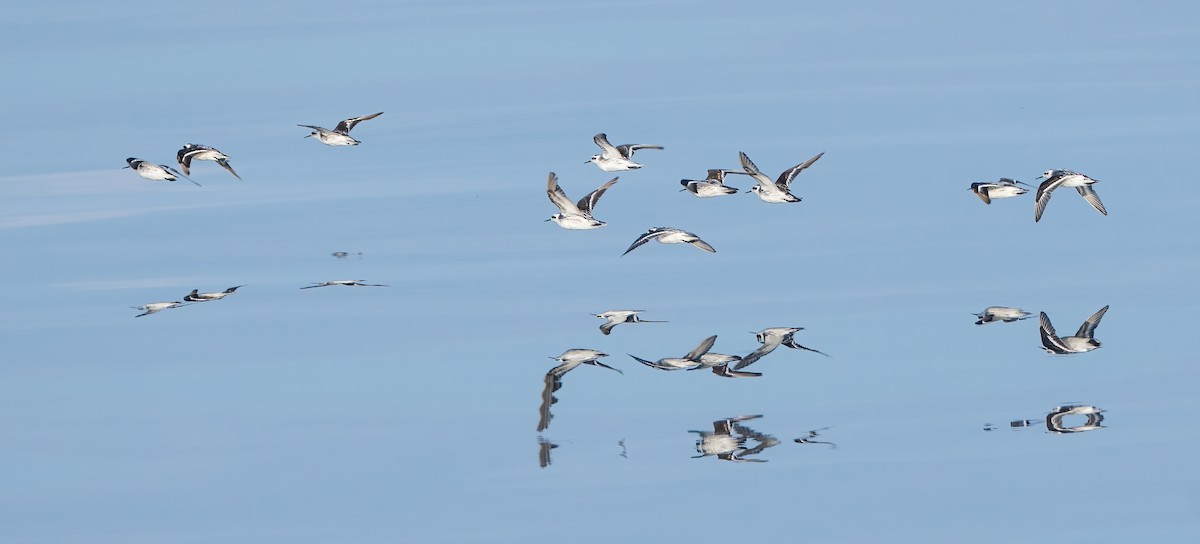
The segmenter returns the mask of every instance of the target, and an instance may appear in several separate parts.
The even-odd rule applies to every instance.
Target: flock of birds
[[[794,337],[803,327],[769,327],[754,333],[760,346],[744,356],[712,352],[718,335],[708,336],[682,356],[649,360],[630,354],[636,362],[658,371],[709,370],[722,378],[759,378],[763,373],[742,370],[782,346],[829,356],[823,352],[799,344]],[[747,191],[767,203],[797,203],[803,200],[792,192],[792,185],[798,175],[823,157],[824,151],[781,172],[775,179],[766,176],[744,152],[738,152],[741,169],[709,168],[705,179],[680,179],[681,189],[701,199],[737,194],[741,190],[725,184],[729,175],[747,175],[756,183]],[[614,177],[575,202],[566,195],[553,171],[547,177],[547,197],[559,211],[545,220],[567,230],[591,230],[607,225],[593,215],[601,197],[619,181]],[[200,187],[190,176],[193,161],[212,161],[241,180],[229,162],[230,157],[212,146],[187,143],[175,153],[179,169],[133,157],[126,158],[127,166],[144,179],[155,181],[175,181],[182,178]],[[553,394],[561,388],[563,375],[584,364],[622,371],[599,361],[609,354],[594,349],[574,348],[550,358],[560,363],[545,373],[538,432],[548,428],[551,417],[550,408],[557,400]],[[1043,172],[1035,197],[1035,222],[1040,221],[1053,192],[1060,187],[1072,187],[1101,214],[1108,214],[1093,186],[1098,180],[1071,170],[1053,169]],[[1108,307],[1104,307],[1087,319],[1074,336],[1059,337],[1044,311],[1040,315],[1040,334],[1044,350],[1053,354],[1083,353],[1100,347],[1093,334]],[[604,132],[592,137],[600,151],[588,160],[604,172],[626,172],[644,167],[633,159],[639,150],[663,150],[664,146],[645,144],[612,145]],[[717,250],[698,235],[680,228],[659,226],[648,229],[631,243],[622,256],[652,241],[667,244],[685,243],[712,254]],[[354,146],[361,143],[349,134],[359,123],[379,117],[383,112],[341,120],[332,130],[316,125],[297,125],[311,130],[309,135],[327,146]],[[969,189],[988,205],[994,200],[1018,197],[1028,192],[1029,185],[1006,177],[993,182],[972,183]],[[181,300],[152,302],[135,307],[141,317],[190,304],[221,300],[244,286],[234,286],[223,291],[200,293],[195,288]],[[741,419],[718,420],[715,433],[702,433],[697,448],[704,452],[711,441],[743,441],[755,434],[743,431],[740,438],[734,438]],[[606,321],[599,329],[608,336],[617,325],[628,323],[662,323],[639,318],[643,310],[619,310],[591,314]],[[975,315],[977,325],[996,322],[1013,322],[1032,317],[1031,313],[1015,308],[992,306]],[[311,284],[300,289],[334,286],[387,287],[362,280],[330,280]],[[736,459],[752,454],[753,448],[734,453],[721,454]],[[1058,418],[1075,413],[1065,409]]]
[[[189,177],[193,161],[214,161],[238,179],[242,179],[229,163],[230,157],[213,147],[199,144],[188,143],[176,152],[177,162],[182,172],[168,165],[157,164],[134,157],[127,158],[125,168],[131,169],[146,180],[175,182],[180,177],[198,186],[202,185]],[[358,123],[381,116],[383,112],[341,120],[332,131],[317,125],[297,125],[312,130],[305,138],[314,137],[323,144],[330,146],[354,146],[361,143],[348,134]],[[152,302],[132,307],[141,312],[134,317],[147,316],[164,310],[182,307],[189,304],[219,300],[233,293],[242,286],[235,286],[220,292],[200,293],[195,288],[181,300]],[[340,279],[314,283],[299,289],[335,286],[387,287],[382,284],[370,284],[363,280]],[[349,254],[345,252],[334,252],[334,257],[343,258]]]

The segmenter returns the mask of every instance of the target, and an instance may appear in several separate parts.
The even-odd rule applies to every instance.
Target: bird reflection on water
[[[688,431],[699,435],[695,448],[700,454],[691,458],[714,456],[721,460],[736,462],[767,462],[767,459],[748,458],[761,453],[768,448],[778,445],[780,441],[772,436],[758,432],[741,422],[763,417],[760,415],[749,415],[717,420],[713,422],[714,431]],[[746,447],[749,441],[758,443],[752,447]]]
[[[1103,410],[1093,405],[1079,404],[1066,404],[1052,408],[1044,418],[1047,433],[1056,434],[1068,434],[1084,432],[1105,428],[1101,423],[1104,421]],[[1035,426],[1039,419],[1017,419],[1009,422],[1009,427],[1014,430],[1019,430]],[[1063,420],[1072,416],[1083,416],[1087,419],[1080,425],[1069,425]],[[995,426],[989,423],[984,426],[985,431],[996,430]]]

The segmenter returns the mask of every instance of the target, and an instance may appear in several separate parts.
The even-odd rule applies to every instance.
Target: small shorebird
[[[128,164],[125,168],[133,169],[141,178],[156,181],[176,181],[177,177],[182,177],[196,185],[201,185],[173,168],[166,165],[158,165],[136,158],[131,157],[126,159]]]
[[[642,144],[626,144],[618,146],[614,146],[609,143],[605,134],[601,133],[594,136],[594,143],[601,148],[601,153],[593,156],[587,162],[595,163],[601,170],[607,172],[624,171],[638,169],[643,166],[631,160],[636,150],[647,149],[653,149],[662,150],[662,146]]]
[[[1049,433],[1064,434],[1089,431],[1104,428],[1101,424],[1104,420],[1103,411],[1096,406],[1086,405],[1067,405],[1054,408],[1046,417],[1046,426]],[[1082,415],[1087,417],[1086,421],[1083,425],[1068,427],[1063,424],[1063,418],[1073,415]]]
[[[707,252],[712,253],[717,252],[714,248],[694,234],[680,229],[665,227],[655,227],[650,229],[645,233],[638,237],[626,251],[622,255],[622,256],[630,252],[651,240],[655,240],[661,243],[667,244],[680,243],[687,243]]]
[[[193,289],[192,292],[184,297],[184,301],[191,302],[202,302],[221,299],[234,293],[239,288],[243,285],[232,287],[220,292],[198,293],[198,289]]]
[[[1088,352],[1101,347],[1101,343],[1094,339],[1094,332],[1110,306],[1106,305],[1088,318],[1080,327],[1075,335],[1061,338],[1057,336],[1054,328],[1045,312],[1041,312],[1039,317],[1041,342],[1044,350],[1049,353],[1058,355]]]
[[[762,345],[756,350],[740,360],[732,369],[739,370],[755,362],[773,351],[781,345],[791,348],[811,351],[829,357],[829,355],[818,350],[806,347],[795,342],[794,333],[805,329],[801,327],[774,327],[753,333]]]
[[[170,302],[155,302],[147,303],[141,306],[132,307],[132,308],[144,312],[135,316],[136,317],[140,317],[152,314],[167,309],[176,308],[185,305],[184,302],[178,301],[174,301]]]
[[[354,146],[359,144],[360,142],[349,135],[350,131],[359,123],[366,120],[374,119],[384,112],[379,112],[374,114],[346,119],[338,123],[332,131],[319,126],[307,125],[297,125],[302,127],[309,128],[314,131],[305,138],[316,136],[319,141],[324,144],[330,146]]]
[[[973,192],[986,204],[990,204],[992,199],[1010,198],[1027,193],[1029,191],[1017,185],[1025,183],[1007,178],[1001,178],[997,181],[993,182],[983,182],[971,183],[969,189]]]
[[[991,306],[986,308],[981,312],[974,314],[978,319],[975,323],[977,325],[1001,321],[1009,323],[1031,317],[1033,314],[1017,308],[995,306]]]
[[[363,282],[366,280],[330,280],[332,281],[320,282],[316,282],[312,285],[299,288],[301,289],[305,289],[338,285],[347,286],[388,286],[381,284],[367,284]]]
[[[559,378],[566,373],[575,368],[583,364],[587,364],[601,367],[616,371],[623,374],[621,370],[612,367],[598,361],[599,358],[606,357],[609,355],[597,350],[587,349],[570,349],[556,357],[549,358],[562,363],[549,371],[548,376],[553,376]]]
[[[678,358],[663,358],[653,362],[630,354],[630,357],[645,365],[655,369],[669,371],[694,368],[700,364],[700,358],[711,349],[715,342],[718,336],[714,335],[703,340],[692,350],[682,357]]]
[[[761,200],[770,203],[799,202],[803,199],[790,193],[789,186],[796,176],[802,171],[810,166],[823,156],[824,151],[802,163],[792,167],[782,172],[777,180],[773,182],[758,169],[745,153],[739,152],[741,162],[746,173],[752,176],[757,184],[749,190],[756,193]]]
[[[1053,191],[1060,187],[1074,187],[1083,198],[1093,207],[1103,215],[1108,215],[1105,208],[1092,185],[1099,181],[1085,175],[1067,170],[1052,169],[1045,172],[1039,177],[1046,179],[1039,186],[1036,193],[1035,222],[1039,222]]]
[[[724,179],[727,174],[735,174],[748,175],[747,172],[734,170],[720,169],[708,169],[707,176],[704,180],[699,180],[681,179],[680,182],[684,187],[681,191],[687,191],[701,198],[707,198],[725,195],[734,194],[738,192],[737,188],[724,185]]]
[[[184,174],[190,174],[190,165],[193,160],[203,160],[216,162],[240,180],[242,179],[228,163],[229,157],[213,147],[198,144],[188,143],[183,146],[177,153],[177,161],[181,167]]]
[[[599,327],[600,331],[605,335],[609,335],[614,327],[620,324],[627,323],[663,323],[667,321],[661,321],[643,320],[636,315],[645,311],[643,310],[610,310],[597,314],[592,314],[596,317],[605,319],[608,321]]]
[[[742,359],[740,356],[708,352],[702,355],[699,360],[697,365],[686,370],[691,370],[710,369],[715,375],[728,378],[760,377],[763,373],[737,371],[729,368],[729,365],[736,363]]]
[[[605,222],[595,219],[592,215],[592,210],[606,190],[619,180],[615,177],[585,196],[576,203],[572,203],[558,184],[555,172],[550,172],[547,181],[547,193],[550,201],[558,207],[561,212],[551,216],[547,221],[553,221],[562,228],[573,230],[585,230],[606,226]]]

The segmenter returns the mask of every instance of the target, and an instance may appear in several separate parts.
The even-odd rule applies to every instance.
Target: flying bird
[[[983,182],[971,183],[969,189],[985,203],[990,205],[992,199],[998,199],[1015,197],[1029,192],[1017,184],[1026,185],[1022,182],[1006,178],[1001,178],[997,181],[993,182]]]
[[[319,126],[307,125],[297,125],[314,130],[305,138],[316,136],[319,141],[324,144],[330,146],[354,146],[359,144],[360,142],[349,135],[350,131],[359,123],[363,121],[373,119],[384,113],[382,111],[374,114],[346,119],[338,123],[332,131]]]
[[[617,182],[618,178],[615,177],[585,196],[576,203],[572,203],[558,184],[557,177],[554,172],[550,172],[547,181],[547,193],[550,201],[558,207],[561,212],[551,216],[547,221],[552,221],[564,229],[577,230],[585,230],[606,226],[605,222],[595,219],[592,215],[592,211],[605,191]]]
[[[667,321],[642,320],[637,314],[644,312],[644,310],[611,310],[596,314],[592,314],[596,317],[606,319],[606,323],[602,324],[599,328],[604,335],[609,335],[614,327],[620,324],[627,323],[663,323]]]
[[[712,253],[717,252],[714,248],[695,234],[679,229],[667,227],[655,227],[650,229],[645,233],[638,237],[622,255],[627,254],[635,249],[651,240],[655,240],[663,244],[687,243],[707,252]]]
[[[700,364],[700,358],[711,349],[715,342],[718,336],[714,335],[703,340],[693,349],[682,357],[667,358],[663,358],[653,362],[630,354],[630,357],[645,365],[655,369],[669,371],[694,368]]]
[[[708,169],[705,180],[699,180],[681,179],[680,182],[684,187],[681,191],[688,191],[700,198],[707,198],[738,193],[738,189],[734,187],[724,185],[724,179],[727,174],[735,174],[748,175],[747,172],[734,170],[722,169]]]
[[[1039,178],[1046,179],[1039,185],[1036,194],[1035,223],[1040,220],[1054,190],[1061,187],[1074,187],[1083,198],[1093,207],[1103,215],[1108,215],[1104,206],[1092,185],[1099,181],[1084,175],[1068,170],[1051,169],[1044,172]]]
[[[156,181],[176,181],[177,177],[182,177],[196,185],[201,185],[173,168],[166,165],[158,165],[136,158],[131,157],[126,159],[128,164],[125,168],[133,169],[141,178]]]
[[[550,358],[562,363],[549,371],[548,376],[553,376],[559,378],[571,370],[583,364],[587,364],[601,367],[616,371],[623,374],[621,370],[612,367],[598,361],[599,358],[606,357],[609,355],[598,350],[586,349],[569,349],[559,356]]]
[[[1088,318],[1073,336],[1059,338],[1045,311],[1041,312],[1039,318],[1039,330],[1043,349],[1049,353],[1059,355],[1088,352],[1101,347],[1101,342],[1094,339],[1094,332],[1110,306],[1106,305]]]
[[[829,355],[815,349],[798,344],[794,339],[794,334],[805,329],[802,327],[773,327],[754,333],[757,339],[762,345],[754,351],[741,359],[732,369],[739,370],[752,364],[773,351],[781,345],[791,348],[809,351],[829,357]]]
[[[136,317],[140,317],[156,313],[166,309],[176,308],[185,305],[183,301],[174,301],[170,302],[155,302],[147,303],[141,306],[132,307],[131,308],[144,312],[135,316]]]
[[[981,325],[1000,321],[1009,323],[1032,317],[1032,313],[1016,308],[995,306],[991,306],[986,308],[981,312],[974,314],[977,318],[976,325]]]
[[[823,156],[824,151],[806,161],[782,172],[776,181],[772,181],[758,169],[745,153],[739,152],[740,161],[746,173],[752,176],[757,183],[751,190],[762,200],[769,203],[799,202],[803,199],[790,193],[790,184],[799,173],[810,166]]]
[[[607,172],[624,171],[638,169],[644,166],[633,161],[632,157],[637,150],[646,149],[653,149],[662,150],[662,146],[642,144],[626,144],[618,146],[614,146],[609,143],[605,134],[601,133],[594,136],[594,143],[601,148],[601,153],[593,156],[587,162],[595,163],[601,170]]]
[[[221,299],[234,293],[239,288],[243,286],[241,285],[232,287],[220,292],[198,293],[198,289],[193,289],[190,294],[189,294],[184,297],[184,301],[191,302],[202,302]]]
[[[181,167],[184,174],[190,174],[190,165],[193,160],[199,160],[212,161],[216,162],[240,180],[242,179],[234,170],[228,162],[229,157],[213,147],[197,144],[187,143],[177,153],[177,161]]]

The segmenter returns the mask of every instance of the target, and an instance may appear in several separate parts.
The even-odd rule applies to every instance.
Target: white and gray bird
[[[598,361],[599,358],[606,357],[609,355],[594,349],[577,349],[568,350],[556,357],[549,358],[562,363],[549,371],[548,377],[561,378],[564,374],[577,367],[584,364],[592,365],[601,367],[616,371],[623,374],[621,370],[612,367]]]
[[[1095,331],[1109,307],[1107,304],[1088,318],[1073,336],[1059,338],[1045,311],[1041,312],[1039,318],[1041,342],[1045,351],[1052,354],[1061,355],[1087,352],[1101,347],[1101,342],[1093,338]]]
[[[550,201],[558,207],[561,212],[551,216],[545,221],[552,221],[564,229],[577,230],[595,229],[606,225],[604,221],[599,221],[592,216],[592,211],[605,191],[617,182],[618,178],[615,177],[582,198],[576,203],[572,202],[558,184],[555,172],[550,172],[547,181],[547,193]]]
[[[234,170],[228,162],[229,157],[213,147],[198,144],[188,143],[183,146],[177,153],[177,161],[181,167],[184,174],[190,174],[190,165],[193,160],[199,160],[212,161],[216,162],[229,172],[240,180],[242,179]]]
[[[695,234],[677,228],[663,227],[655,227],[650,229],[645,233],[638,237],[622,255],[627,254],[635,249],[651,240],[655,240],[663,244],[687,243],[707,252],[712,253],[717,252],[714,248]]]
[[[976,325],[982,325],[987,323],[1000,322],[1010,323],[1031,317],[1033,314],[1017,308],[996,306],[991,306],[978,313],[974,314],[977,318]]]
[[[181,301],[174,301],[170,302],[153,302],[131,308],[144,312],[135,316],[136,317],[140,317],[156,313],[166,309],[177,308],[186,304]]]
[[[173,168],[166,165],[161,165],[155,164],[136,158],[131,157],[126,159],[128,164],[125,168],[133,169],[141,178],[156,181],[176,181],[178,176],[186,179],[199,187],[201,185]]]
[[[799,173],[810,166],[823,156],[824,151],[806,161],[782,172],[775,182],[761,172],[745,153],[739,152],[740,161],[746,173],[752,176],[757,184],[749,190],[756,193],[761,200],[771,203],[799,202],[803,199],[790,193],[790,185]]]
[[[591,314],[596,317],[608,320],[598,328],[605,335],[611,334],[613,328],[620,324],[627,323],[665,323],[666,321],[643,320],[637,314],[644,312],[644,310],[611,310],[596,314]]]
[[[305,289],[330,286],[382,286],[386,287],[388,285],[378,284],[368,284],[363,282],[366,280],[329,280],[331,281],[320,282],[316,282],[312,285],[299,288],[301,289]]]
[[[1108,215],[1104,206],[1092,185],[1099,181],[1085,175],[1069,170],[1052,169],[1045,172],[1039,177],[1046,179],[1039,186],[1036,193],[1035,222],[1040,220],[1054,190],[1061,187],[1074,187],[1083,198],[1093,207],[1103,215]]]
[[[609,172],[633,170],[643,167],[631,159],[637,150],[646,149],[653,149],[662,150],[662,146],[642,144],[625,144],[618,146],[614,146],[609,143],[605,134],[601,133],[594,136],[594,143],[601,148],[601,153],[591,157],[588,162],[595,163],[602,171]]]
[[[969,189],[985,203],[990,205],[992,199],[999,199],[1015,197],[1028,193],[1027,189],[1019,187],[1025,183],[1007,178],[1001,178],[997,181],[993,182],[983,182],[971,183]]]
[[[346,119],[338,123],[332,131],[319,126],[307,125],[297,125],[299,126],[311,129],[314,131],[305,138],[316,136],[319,141],[324,144],[330,146],[357,146],[360,142],[349,135],[350,131],[359,123],[363,121],[373,119],[384,113],[382,111],[374,114]]]
[[[794,339],[794,334],[805,329],[801,327],[772,327],[754,333],[757,341],[763,344],[754,351],[741,359],[732,369],[739,370],[752,364],[773,351],[781,345],[791,348],[809,351],[829,357],[829,355],[815,349],[798,344]]]
[[[700,198],[707,198],[738,193],[738,189],[724,184],[725,175],[732,174],[748,175],[747,172],[734,170],[722,169],[708,169],[706,178],[702,180],[681,179],[680,182],[684,187],[681,191],[688,191]]]
[[[184,297],[184,301],[191,302],[203,302],[222,299],[232,294],[243,285],[231,287],[221,292],[198,293],[198,289],[193,289],[192,292]]]
[[[675,357],[663,358],[656,361],[651,361],[634,356],[630,353],[630,357],[647,366],[660,370],[670,371],[694,368],[701,364],[700,361],[701,357],[710,350],[715,343],[717,336],[713,335],[703,340],[692,350],[682,357]]]
[[[740,356],[727,354],[715,353],[710,351],[701,355],[696,366],[686,370],[693,370],[710,369],[715,375],[728,378],[737,378],[758,377],[762,376],[762,373],[737,371],[729,368],[729,366],[736,363],[742,359]]]

